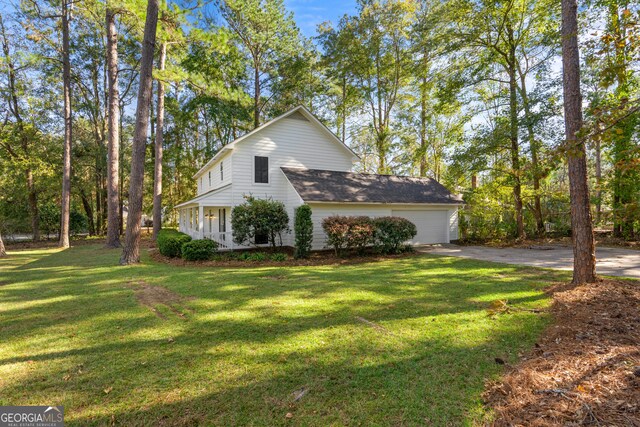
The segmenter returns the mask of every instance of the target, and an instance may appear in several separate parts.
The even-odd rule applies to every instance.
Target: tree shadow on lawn
[[[405,344],[362,325],[349,339],[326,343],[322,348],[281,350],[276,354],[245,355],[239,360],[237,350],[214,352],[203,351],[206,340],[189,340],[188,334],[177,338],[173,344],[162,340],[103,344],[64,354],[65,364],[47,364],[45,369],[37,369],[19,383],[5,388],[4,396],[23,396],[29,402],[44,398],[65,405],[69,425],[105,425],[115,421],[119,425],[247,425],[284,425],[287,411],[294,414],[296,424],[373,424],[386,425],[415,424],[458,425],[467,417],[476,417],[481,405],[480,398],[485,379],[493,376],[501,370],[493,361],[494,355],[514,350],[512,343],[522,340],[522,333],[516,325],[493,333],[483,342],[469,346],[446,339],[436,338]],[[291,393],[303,387],[309,393],[295,403]],[[150,376],[157,380],[149,383]]]
[[[0,359],[0,365],[28,365],[29,375],[6,379],[3,394],[13,404],[51,399],[68,407],[69,420],[80,425],[109,423],[112,415],[125,424],[282,424],[286,413],[293,411],[298,424],[315,424],[319,422],[401,424],[456,423],[478,409],[484,379],[499,371],[493,358],[514,359],[518,349],[530,346],[547,318],[524,311],[486,320],[487,303],[497,295],[524,306],[544,304],[540,271],[451,258],[415,257],[388,262],[335,267],[303,267],[240,269],[192,269],[152,264],[123,268],[115,265],[117,255],[112,250],[99,263],[92,259],[91,267],[62,273],[56,270],[71,258],[78,264],[84,247],[56,253],[29,264],[38,270],[22,269],[9,288],[0,288],[0,294],[22,302],[42,294],[53,301],[4,311],[12,322],[2,328],[10,342],[25,340],[23,353]],[[187,304],[196,312],[186,321],[177,318],[159,319],[146,307],[138,305],[126,281],[142,279],[194,299]],[[47,333],[54,351],[38,347],[32,352],[28,343]],[[310,393],[290,408],[290,392],[308,386]]]

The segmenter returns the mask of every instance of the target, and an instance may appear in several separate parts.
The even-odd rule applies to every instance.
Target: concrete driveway
[[[551,245],[539,246],[532,246],[528,248],[495,248],[479,246],[461,246],[450,244],[444,245],[421,246],[416,249],[420,252],[467,258],[511,264],[531,266],[564,270],[573,270],[573,254],[572,247]],[[597,271],[599,275],[621,276],[640,279],[640,250],[600,247],[596,249]]]

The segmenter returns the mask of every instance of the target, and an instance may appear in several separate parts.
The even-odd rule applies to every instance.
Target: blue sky
[[[335,25],[344,14],[353,14],[356,9],[356,0],[285,0],[285,4],[288,10],[292,11],[297,24],[305,36],[311,37],[316,35],[316,29],[317,25],[325,21],[330,21]]]

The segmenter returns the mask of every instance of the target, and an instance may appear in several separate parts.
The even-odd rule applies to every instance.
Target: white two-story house
[[[323,218],[333,215],[399,216],[409,219],[417,226],[418,232],[412,244],[447,243],[458,238],[457,208],[463,203],[434,179],[358,173],[351,172],[353,165],[359,160],[358,156],[305,108],[300,106],[266,123],[225,146],[194,175],[198,189],[196,197],[177,206],[179,217],[179,229],[197,239],[207,238],[217,241],[222,249],[232,249],[231,214],[233,207],[244,202],[246,195],[283,201],[287,209],[293,230],[294,209],[304,203],[311,205],[314,227],[313,249],[325,249],[326,238],[321,225]],[[293,233],[284,237],[284,245],[293,246]],[[258,240],[257,245],[267,244]]]

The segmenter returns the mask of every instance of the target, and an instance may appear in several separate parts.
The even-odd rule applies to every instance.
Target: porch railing
[[[232,232],[212,232],[210,233],[205,233],[203,237],[210,239],[214,241],[218,244],[218,250],[233,250],[235,247],[233,241]]]

